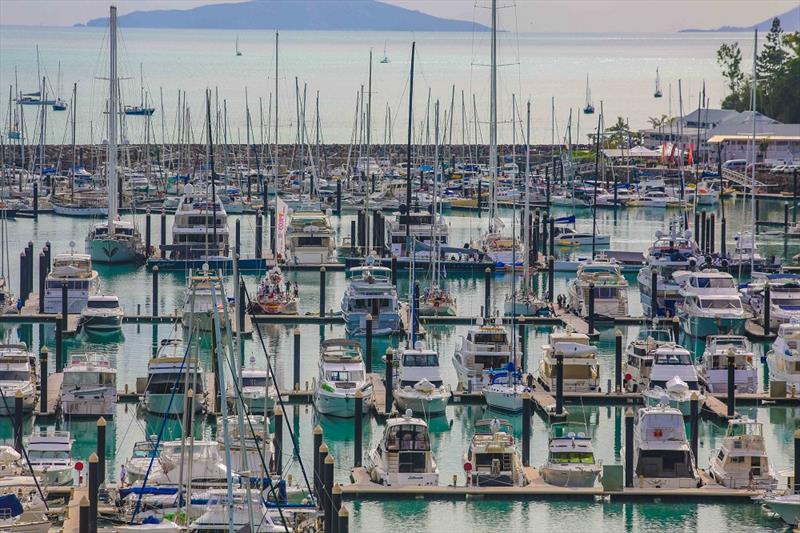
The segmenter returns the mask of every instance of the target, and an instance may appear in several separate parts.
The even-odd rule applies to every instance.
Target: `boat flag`
[[[693,143],[689,145],[688,160],[688,164],[689,166],[693,165],[693,153],[694,147]]]

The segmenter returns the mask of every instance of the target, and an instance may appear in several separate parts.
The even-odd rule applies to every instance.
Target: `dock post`
[[[325,318],[325,312],[326,302],[325,298],[326,294],[326,266],[321,266],[319,271],[320,277],[320,295],[319,312],[320,318]]]
[[[590,282],[589,285],[588,318],[588,331],[589,335],[595,334],[595,287],[594,283]]]
[[[64,366],[63,353],[63,338],[62,319],[60,315],[54,325],[55,329],[55,333],[56,363],[55,368],[57,373],[62,372]]]
[[[152,228],[151,213],[151,208],[148,207],[146,210],[145,219],[145,256],[148,257],[150,256],[151,244],[151,232]]]
[[[26,261],[25,251],[23,250],[20,254],[20,265],[19,284],[20,288],[19,293],[19,299],[22,300],[23,306],[27,299],[28,293],[27,289],[27,285],[25,277],[26,273]]]
[[[760,201],[758,198],[754,198],[755,205],[754,208],[755,213],[754,226],[755,234],[759,234],[760,216]]]
[[[713,254],[715,252],[716,244],[716,217],[715,213],[711,213],[709,223],[709,253]]]
[[[652,270],[651,275],[651,318],[655,318],[658,317],[658,285],[658,274],[657,270]]]
[[[492,316],[490,305],[491,293],[491,269],[488,267],[486,267],[484,273],[484,315],[487,320]]]
[[[39,257],[39,293],[38,310],[40,314],[44,314],[44,301],[46,289],[46,279],[48,272],[46,261],[46,257],[44,252],[40,252]]]
[[[350,253],[351,257],[356,257],[356,247],[357,243],[356,230],[356,221],[351,219],[350,228]]]
[[[525,342],[525,317],[520,315],[517,320],[518,324],[518,342],[519,348],[521,352],[521,370],[524,374],[526,372],[527,364],[527,356]],[[512,333],[513,336],[513,330]]]
[[[633,476],[634,470],[633,466],[634,456],[634,412],[629,406],[625,411],[624,417],[625,419],[625,446],[624,469],[624,484],[627,489],[633,487]]]
[[[800,428],[794,432],[794,480],[793,493],[800,493]],[[798,172],[795,169],[795,178]]]
[[[698,460],[699,438],[699,424],[698,420],[699,416],[699,400],[696,392],[692,392],[690,400],[690,428],[691,438],[690,445],[695,463],[696,465]]]
[[[235,256],[240,258],[241,254],[241,220],[236,218],[235,225]]]
[[[90,509],[89,502],[86,496],[82,496],[79,505],[79,533],[89,533],[89,517]]]
[[[299,328],[295,327],[293,334],[293,388],[295,392],[300,392],[300,337],[301,333]]]
[[[152,268],[152,316],[157,317],[159,313],[159,269],[157,265]]]
[[[707,216],[706,211],[701,211],[700,226],[700,239],[701,241],[700,245],[700,249],[703,254],[707,253],[708,236],[707,233]]]
[[[706,243],[706,247],[705,251],[707,255],[711,253],[711,244],[712,240],[713,226],[712,221],[710,213],[706,220],[705,237]]]
[[[394,351],[390,347],[386,352],[385,357],[385,412],[387,415],[391,413],[393,402],[393,359]]]
[[[544,212],[542,216],[541,223],[541,229],[540,238],[542,247],[542,251],[543,255],[548,256],[548,251],[547,246],[548,238],[547,234],[549,214],[548,212]]]
[[[720,229],[720,254],[723,259],[726,255],[726,218],[723,216],[721,220]]]
[[[771,330],[771,294],[769,283],[766,283],[764,288],[763,309],[763,328],[765,335],[769,335]]]
[[[92,453],[89,457],[88,461],[89,463],[88,485],[89,499],[89,529],[90,533],[97,533],[97,527],[98,503],[99,482],[98,463],[99,459],[96,453]]]
[[[14,417],[13,415],[14,425],[13,431],[14,437],[14,448],[18,453],[23,454],[23,397],[21,391],[17,390],[14,397]]]
[[[392,270],[391,277],[392,283],[396,288],[397,282],[397,256],[393,254],[391,258],[391,272]]]
[[[362,209],[358,211],[357,218],[357,235],[358,243],[359,255],[364,256],[368,255],[368,251],[366,249],[366,211]]]
[[[284,414],[280,405],[277,405],[274,410],[274,418],[275,428],[273,442],[274,450],[274,470],[273,474],[282,475],[282,461],[283,427],[283,418]]]
[[[478,179],[477,196],[477,202],[478,218],[482,218],[482,209],[483,205],[482,192],[483,194],[482,187],[482,180]]]
[[[342,487],[337,483],[332,487],[331,496],[332,515],[329,529],[331,533],[338,533],[338,515],[342,505]]]
[[[365,371],[368,374],[372,372],[372,358],[373,336],[373,318],[372,314],[367,314],[365,321],[366,332],[365,339],[365,351],[364,355]]]
[[[61,322],[60,327],[64,333],[68,328],[68,313],[69,291],[68,282],[63,281],[61,287]]]
[[[256,259],[261,259],[263,255],[263,218],[261,210],[258,210],[256,214],[255,227],[255,247],[254,251]]]
[[[161,258],[164,258],[166,254],[165,253],[164,248],[166,245],[166,210],[162,207],[160,215],[160,253],[157,255]]]
[[[98,485],[103,485],[105,482],[105,456],[107,423],[104,417],[101,416],[97,421],[97,440],[96,453],[98,457]]]
[[[39,409],[40,413],[45,413],[47,409],[48,394],[47,390],[48,386],[48,350],[46,346],[42,346],[40,353],[40,404]]]
[[[615,333],[615,392],[619,394],[622,392],[622,332],[618,329]]]
[[[697,245],[700,246],[701,242],[700,214],[699,212],[695,211],[694,220],[694,238]]]
[[[381,210],[374,210],[372,217],[372,225],[371,229],[372,235],[372,244],[374,248],[379,248],[380,242],[379,243],[380,229],[380,222]],[[369,254],[373,250],[368,250]],[[380,257],[381,255],[380,253],[376,254]]]
[[[672,327],[673,339],[675,343],[679,343],[680,329],[680,321],[678,317],[679,316],[673,316],[672,321]]]
[[[270,249],[274,257],[276,254],[276,221],[277,215],[276,211],[274,207],[273,208],[268,209],[266,214],[268,217],[269,226],[268,224],[269,231]]]
[[[324,461],[323,470],[323,477],[325,488],[326,500],[326,504],[324,507],[324,529],[325,533],[331,533],[331,528],[333,513],[333,495],[332,495],[334,475],[334,458],[331,454],[327,454]]]
[[[549,255],[555,256],[555,218],[551,217],[549,221],[549,231],[548,235],[549,239]],[[549,188],[548,190],[548,196],[549,194]]]
[[[530,466],[530,438],[531,416],[531,397],[530,393],[526,391],[522,396],[523,409],[522,418],[522,461],[524,467]]]
[[[554,288],[554,264],[555,258],[551,255],[548,259],[548,299],[551,303],[555,301]]]
[[[318,479],[320,491],[318,497],[318,505],[324,513],[324,511],[329,502],[329,496],[326,491],[325,476],[325,470],[324,466],[328,455],[328,449],[327,444],[323,442],[318,449],[319,460],[316,466],[318,473]]]
[[[556,356],[556,401],[555,414],[559,416],[563,415],[563,403],[564,399],[563,396],[563,354],[557,353]]]
[[[538,211],[534,219],[532,224],[530,224],[531,230],[530,239],[532,240],[528,243],[526,243],[529,247],[530,253],[532,254],[531,261],[532,265],[536,265],[538,263],[539,249],[538,251],[539,225],[539,216]]]
[[[341,215],[341,201],[342,189],[341,180],[337,180],[336,189],[336,215],[339,216]]]
[[[338,514],[338,524],[337,533],[349,533],[349,514],[345,506],[342,506]]]
[[[354,468],[360,467],[362,466],[363,432],[363,394],[360,389],[355,392],[355,410],[354,433],[354,453],[353,462]]]
[[[35,182],[32,187],[33,187],[33,197],[32,201],[33,213],[33,218],[38,220],[39,204],[39,185]]]
[[[314,494],[318,507],[321,501],[320,464],[320,448],[322,444],[323,435],[323,431],[320,425],[316,425],[313,430],[313,482]]]
[[[727,406],[727,418],[734,418],[735,408],[735,358],[733,355],[728,355],[727,360],[727,396],[726,400]]]
[[[244,330],[245,324],[245,318],[247,307],[245,304],[246,299],[245,289],[245,285],[244,281],[240,276],[239,287],[239,301],[238,314],[239,312],[238,322],[241,326],[242,330]],[[243,336],[243,331],[241,333]]]

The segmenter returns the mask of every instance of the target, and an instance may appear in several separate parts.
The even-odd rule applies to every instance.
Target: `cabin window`
[[[564,379],[592,379],[592,367],[588,365],[564,365],[563,372],[564,370]]]
[[[485,369],[499,369],[503,367],[507,364],[508,360],[506,357],[500,357],[488,355],[476,355],[474,358],[474,362],[476,365],[480,365]]]
[[[77,387],[98,385],[105,386],[113,386],[115,383],[115,376],[110,373],[82,372],[67,372],[64,376],[64,385]]]
[[[691,365],[692,363],[689,353],[679,352],[672,352],[670,353],[656,353],[655,358],[657,364],[666,365]]]
[[[117,300],[90,300],[86,303],[88,308],[99,309],[115,309],[119,307]]]
[[[694,477],[692,470],[692,464],[688,453],[684,451],[674,450],[641,450],[636,466],[636,474],[646,477],[678,478],[679,477],[685,478]]]
[[[386,442],[387,451],[430,451],[430,445],[427,431],[424,427],[410,424],[404,424],[390,427]]]
[[[242,387],[266,387],[267,377],[242,377]]]
[[[7,370],[3,371],[0,371],[0,381],[28,381],[32,378],[30,372],[26,371],[20,371]]]
[[[741,309],[741,302],[737,299],[731,299],[729,300],[700,300],[700,304],[703,309],[719,309],[717,310],[733,309],[737,310]]]
[[[473,342],[479,344],[501,344],[506,343],[506,334],[503,332],[496,333],[483,333],[475,334],[473,338]]]
[[[28,455],[30,459],[49,460],[66,460],[70,458],[70,452],[66,451],[44,450],[32,450],[28,449]]]
[[[427,471],[426,464],[426,458],[425,454],[412,452],[413,453],[405,453],[401,452],[399,455],[398,468],[400,473],[424,473]]]
[[[618,289],[615,287],[595,287],[594,292],[595,290],[595,298],[600,299],[613,299],[617,297]]]
[[[409,367],[439,367],[438,354],[430,354],[422,353],[420,354],[404,354],[403,365]]]
[[[595,462],[593,453],[589,452],[556,452],[551,455],[552,462],[557,463],[571,463],[594,464]]]
[[[296,240],[297,246],[328,246],[328,239],[323,237],[297,237]]]
[[[729,278],[712,278],[696,277],[691,279],[691,285],[700,288],[718,288],[722,289],[735,288],[733,280]]]

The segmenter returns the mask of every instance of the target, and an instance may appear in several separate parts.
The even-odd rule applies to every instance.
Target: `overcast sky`
[[[505,30],[527,32],[671,32],[686,28],[713,28],[724,25],[743,26],[754,24],[774,15],[785,12],[797,5],[797,0],[516,0],[498,0],[499,5],[516,5],[517,20],[516,27],[509,23],[513,18],[507,11],[502,13],[501,22]],[[109,2],[102,0],[0,0],[0,25],[21,25],[68,26],[107,15]],[[442,17],[488,22],[488,12],[484,9],[475,9],[476,0],[383,0],[387,2]],[[136,10],[163,9],[184,9],[212,3],[237,2],[242,0],[116,0],[121,15]],[[485,0],[478,0],[477,5],[488,4]]]

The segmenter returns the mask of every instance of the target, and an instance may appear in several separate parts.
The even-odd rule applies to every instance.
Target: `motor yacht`
[[[382,336],[390,335],[401,330],[398,299],[395,286],[392,282],[392,272],[390,268],[373,265],[374,259],[370,256],[366,265],[349,269],[352,277],[341,301],[341,307],[347,332],[351,335],[358,336],[364,335],[366,330],[366,316],[371,313],[373,319],[373,335]]]
[[[714,393],[726,393],[728,383],[728,360],[732,357],[734,361],[734,382],[737,391],[741,393],[758,393],[758,373],[754,363],[754,355],[752,345],[746,337],[733,335],[719,335],[706,338],[706,347],[699,364],[696,365],[699,378],[709,392]]]
[[[538,371],[538,379],[547,390],[556,390],[556,370],[559,357],[562,361],[564,391],[590,392],[598,390],[599,384],[599,366],[597,358],[598,351],[596,347],[591,345],[587,335],[570,331],[552,332],[548,338],[548,343],[542,346],[542,357]]]
[[[728,266],[732,269],[737,269],[741,268],[744,270],[760,270],[766,265],[767,261],[759,252],[755,237],[752,232],[748,231],[741,233],[737,233],[734,238],[735,242],[734,250],[729,253],[728,262]]]
[[[474,433],[471,439],[468,451],[464,458],[464,469],[467,476],[468,484],[477,487],[506,487],[521,486],[526,484],[522,463],[513,434],[513,427],[509,421],[495,418],[475,421]]]
[[[415,348],[404,350],[399,357],[397,385],[393,395],[399,409],[404,411],[409,410],[416,414],[426,418],[430,416],[444,414],[451,394],[443,384],[438,352],[425,348],[423,341],[417,341]]]
[[[674,316],[683,300],[680,290],[680,286],[673,276],[675,272],[688,271],[703,261],[700,251],[689,230],[679,231],[683,220],[672,220],[667,235],[659,229],[656,233],[656,239],[648,249],[646,255],[646,265],[639,270],[637,280],[643,312],[647,316],[652,316],[652,276],[655,272],[657,276],[657,302],[658,316]]]
[[[67,295],[68,299],[67,308],[67,313],[80,313],[86,305],[88,298],[99,291],[100,285],[98,274],[92,268],[92,261],[90,256],[86,254],[75,254],[74,250],[67,254],[58,254],[53,257],[53,266],[46,278],[45,285],[44,313],[62,313],[62,296],[63,286],[67,286]],[[74,242],[69,243],[74,249]]]
[[[770,380],[786,382],[788,386],[800,387],[800,322],[794,320],[789,323],[780,325],[778,329],[778,335],[767,355],[767,360]]]
[[[22,410],[23,414],[32,412],[37,400],[37,388],[38,378],[35,354],[31,353],[24,344],[1,344],[0,349],[0,391],[2,391],[2,398],[0,398],[0,416],[10,416],[16,413],[16,393],[20,393],[22,397]]]
[[[548,457],[546,462],[540,469],[542,477],[547,484],[563,487],[593,487],[600,476],[602,464],[594,456],[592,439],[583,432],[568,431],[568,426],[561,424],[555,424],[552,428],[548,443]]]
[[[148,377],[143,400],[144,406],[147,411],[154,414],[183,415],[187,401],[186,391],[191,388],[193,392],[191,410],[196,411],[201,410],[204,404],[204,394],[206,377],[201,366],[196,357],[179,338],[162,339],[157,356],[148,361]]]
[[[502,320],[498,317],[494,325],[485,325],[482,318],[479,318],[475,327],[470,328],[465,336],[460,337],[454,350],[453,363],[457,373],[460,389],[468,391],[477,391],[490,384],[491,377],[488,371],[506,369],[511,362],[517,368],[521,357],[519,350],[513,353],[508,332],[502,324]]]
[[[431,448],[430,437],[427,423],[419,418],[413,418],[411,412],[407,411],[404,415],[390,418],[386,422],[386,426],[381,440],[369,453],[366,468],[373,482],[389,486],[437,486],[439,479],[439,472]]]
[[[56,430],[52,427],[48,428],[34,427],[33,432],[27,440],[27,456],[34,474],[45,486],[64,486],[73,484],[74,462],[71,455],[72,440],[69,432]]]
[[[765,287],[769,287],[770,300],[769,304],[770,330],[776,330],[781,324],[789,322],[793,319],[800,319],[800,275],[788,273],[777,273],[756,278],[740,290],[743,300],[752,310],[755,317],[760,317],[762,324],[765,316]]]
[[[580,232],[568,225],[555,224],[554,227],[554,238],[556,243],[560,245],[572,245],[591,246],[593,239],[596,246],[606,246],[610,245],[611,236],[608,234],[595,233],[594,235],[590,232]]]
[[[242,415],[242,422],[243,434],[240,430],[239,415],[228,415],[227,422],[229,436],[231,463],[234,469],[249,473],[250,477],[263,478],[269,476],[269,468],[275,452],[272,436],[269,431],[270,420],[265,415]],[[217,416],[217,429],[216,440],[223,451],[225,445],[223,428],[223,417]]]
[[[745,323],[751,316],[744,308],[734,280],[730,274],[713,269],[706,269],[696,272],[677,271],[672,275],[680,284],[680,294],[683,298],[683,303],[678,312],[683,331],[692,337],[699,338],[721,334],[738,335],[743,333]]]
[[[327,216],[320,211],[295,211],[290,216],[286,231],[286,264],[303,265],[319,265],[337,262],[336,249],[336,235]]]
[[[621,272],[620,266],[616,262],[599,255],[595,260],[587,261],[578,267],[576,278],[568,283],[567,307],[579,316],[585,317],[589,316],[589,297],[592,286],[594,291],[594,311],[596,316],[607,317],[623,317],[628,315],[627,282]]]
[[[656,318],[652,324],[640,330],[636,339],[632,340],[625,349],[623,360],[623,386],[627,392],[637,392],[649,382],[653,361],[652,351],[662,346],[675,343],[672,328],[659,326]]]
[[[210,190],[208,194],[196,194],[192,184],[185,184],[184,189],[184,194],[179,200],[175,213],[172,229],[172,244],[169,248],[171,259],[196,259],[208,257],[224,257],[228,255],[229,233],[225,208],[218,195],[212,199]]]
[[[116,383],[117,371],[111,367],[110,361],[106,356],[98,354],[72,354],[69,362],[64,369],[61,390],[61,406],[64,416],[94,416],[113,417],[117,402],[117,392]]]
[[[716,481],[726,487],[735,489],[766,490],[770,491],[777,488],[778,481],[771,462],[768,458],[762,430],[762,423],[744,417],[728,421],[727,431],[719,447],[712,451],[709,460],[709,472]]]
[[[689,351],[678,345],[663,345],[651,352],[653,357],[653,364],[647,386],[642,393],[646,406],[657,406],[666,401],[670,407],[678,409],[687,417],[690,413],[690,400],[694,394],[698,397],[698,409],[702,409],[705,402],[705,395],[700,392],[698,376]]]
[[[268,369],[257,367],[255,356],[251,356],[248,365],[242,368],[241,386],[239,395],[248,413],[264,415],[274,412],[278,394],[277,389],[269,376]],[[228,383],[226,390],[226,396],[228,403],[232,408],[235,404],[236,386],[232,383]]]
[[[777,514],[783,521],[792,526],[796,526],[800,525],[800,492],[795,494],[775,495],[766,496],[762,500],[765,506]]]
[[[414,258],[430,258],[433,254],[432,250],[438,250],[448,245],[449,227],[444,217],[440,214],[433,214],[431,211],[424,211],[400,212],[386,218],[386,240],[390,253],[398,257],[409,257],[412,251],[409,247],[414,248]],[[412,244],[407,243],[407,231],[411,233]]]
[[[80,319],[80,327],[89,334],[104,335],[112,335],[121,333],[124,311],[120,304],[117,296],[113,295],[92,295],[87,299],[86,306],[81,312]]]
[[[355,417],[356,395],[360,391],[362,398],[362,415],[367,415],[374,401],[374,394],[372,382],[367,379],[365,364],[363,360],[360,343],[346,339],[331,339],[322,341],[320,349],[319,374],[314,384],[314,404],[319,413],[330,416],[343,417]]]

